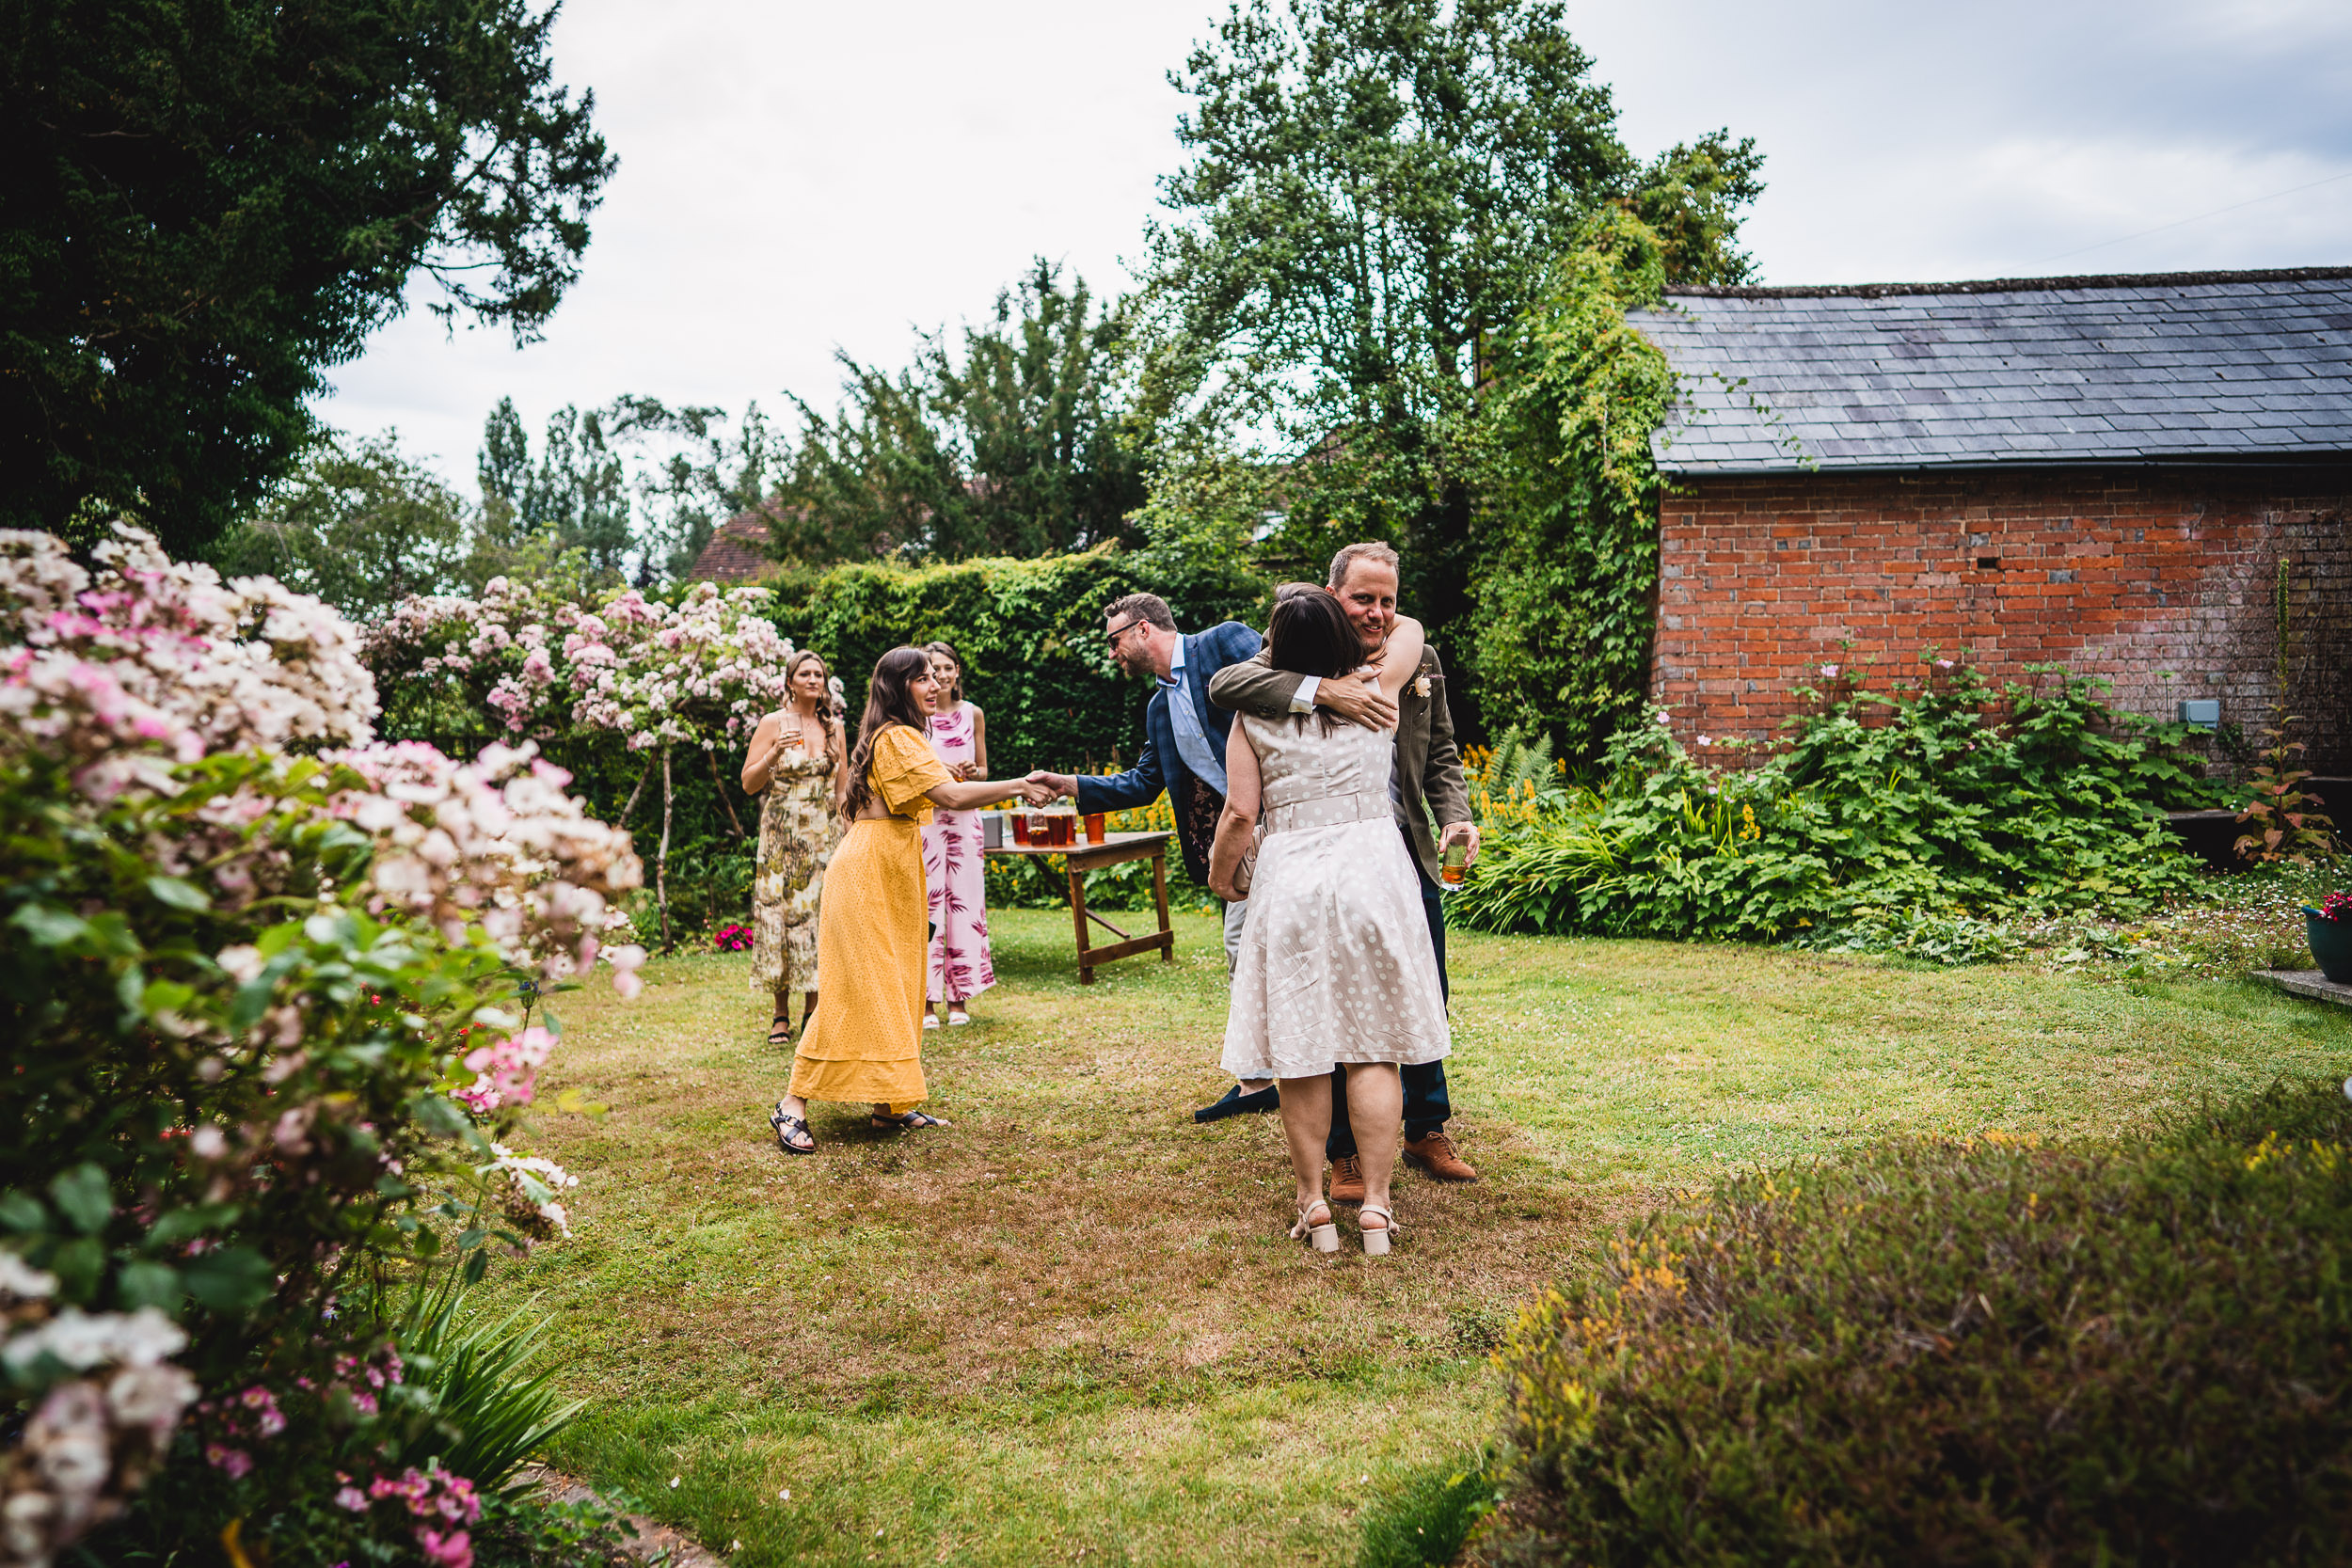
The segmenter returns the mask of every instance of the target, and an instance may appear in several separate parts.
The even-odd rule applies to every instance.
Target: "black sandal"
[[[817,1151],[814,1140],[806,1120],[785,1111],[780,1101],[771,1111],[768,1120],[783,1151],[792,1155],[809,1155]],[[805,1148],[791,1141],[794,1135],[809,1139]]]
[[[771,1018],[771,1026],[767,1037],[770,1045],[779,1047],[789,1047],[793,1041],[792,1029],[787,1017]]]
[[[898,1116],[873,1115],[870,1124],[877,1128],[894,1128],[904,1131],[925,1128],[948,1128],[953,1124],[917,1110],[912,1110]]]

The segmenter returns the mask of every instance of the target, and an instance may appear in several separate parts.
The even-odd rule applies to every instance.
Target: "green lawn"
[[[1411,1474],[1472,1456],[1492,1429],[1497,1395],[1482,1349],[1527,1291],[1572,1268],[1610,1226],[1741,1162],[1789,1163],[1891,1133],[2000,1129],[2062,1136],[2125,1129],[2204,1095],[2250,1089],[2289,1069],[2352,1070],[2352,1016],[2231,979],[2134,986],[2020,968],[1934,971],[1752,949],[1454,935],[1455,1134],[1485,1180],[1466,1188],[1401,1183],[1402,1241],[1391,1259],[1317,1259],[1284,1238],[1289,1181],[1273,1117],[1196,1128],[1187,1113],[1218,1092],[1224,966],[1210,920],[1182,919],[1178,964],[1129,959],[1076,985],[1066,913],[1001,911],[993,919],[1000,986],[976,1005],[976,1025],[926,1037],[934,1110],[957,1125],[907,1138],[873,1132],[844,1108],[818,1107],[816,1159],[777,1153],[762,1118],[787,1073],[738,956],[657,961],[634,1005],[599,989],[560,999],[565,1039],[541,1097],[574,1086],[612,1108],[600,1121],[548,1115],[531,1143],[578,1174],[576,1237],[492,1273],[498,1298],[535,1297],[559,1318],[564,1384],[595,1403],[554,1457],[743,1562],[1347,1563],[1355,1556],[1358,1514]]]

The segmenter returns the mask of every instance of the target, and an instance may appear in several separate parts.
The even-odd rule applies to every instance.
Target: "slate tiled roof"
[[[739,514],[719,527],[697,557],[691,573],[691,580],[727,583],[756,582],[772,565],[766,547],[769,532],[766,519],[757,512]]]
[[[1948,284],[1670,291],[1666,307],[1631,315],[1683,377],[1682,401],[1657,446],[1661,464],[1673,472],[1773,472],[1817,464],[1824,469],[2326,458],[2352,455],[2352,267],[2288,271],[2004,280]]]

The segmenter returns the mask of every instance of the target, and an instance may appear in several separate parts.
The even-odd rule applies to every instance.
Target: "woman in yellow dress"
[[[872,1103],[872,1125],[911,1129],[948,1125],[914,1107],[929,1096],[920,1060],[921,1021],[927,1009],[928,904],[920,829],[934,806],[968,811],[1034,793],[1023,781],[959,781],[933,756],[927,739],[935,683],[929,656],[915,647],[898,647],[875,665],[856,745],[849,759],[850,786],[840,811],[848,829],[827,869],[818,939],[818,969],[824,978],[824,1006],[804,1023],[787,1096],[776,1103],[768,1119],[786,1153],[808,1154],[816,1148],[806,1118],[810,1100]]]

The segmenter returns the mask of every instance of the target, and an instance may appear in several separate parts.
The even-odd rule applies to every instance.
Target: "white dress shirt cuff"
[[[1320,685],[1320,677],[1308,676],[1303,678],[1290,704],[1290,711],[1298,714],[1310,714],[1314,710],[1316,694]]]

